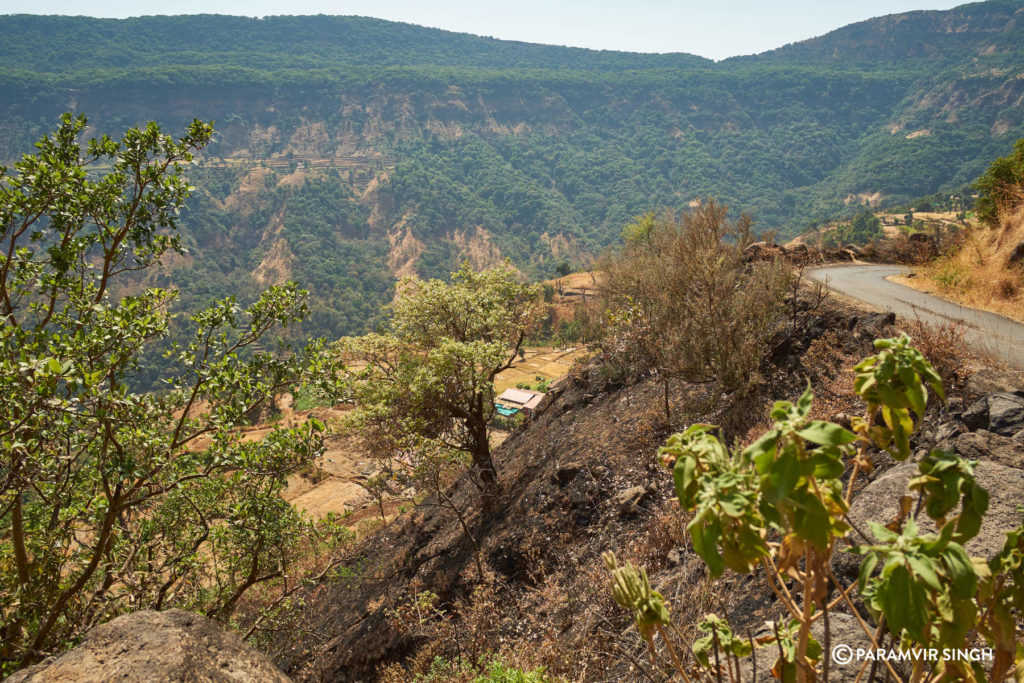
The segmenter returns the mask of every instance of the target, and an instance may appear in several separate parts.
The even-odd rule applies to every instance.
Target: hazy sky
[[[362,15],[506,39],[593,48],[651,52],[689,52],[716,59],[759,52],[818,35],[853,22],[882,15],[918,9],[947,9],[964,3],[941,0],[643,0],[377,0],[160,0],[0,0],[0,13],[64,14],[116,17],[147,15],[211,13],[252,16],[311,14]]]

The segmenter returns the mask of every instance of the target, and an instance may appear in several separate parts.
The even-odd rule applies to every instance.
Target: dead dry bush
[[[654,571],[664,568],[667,564],[669,551],[689,546],[685,531],[690,516],[680,509],[673,499],[664,504],[643,526],[643,530],[628,549],[628,553],[640,563]]]
[[[998,223],[976,225],[961,231],[944,247],[940,256],[920,270],[922,286],[931,285],[940,290],[943,295],[964,305],[990,311],[1018,320],[1024,319],[1024,271],[1013,261],[1012,254],[1024,238],[1024,204],[1011,211],[1002,213]]]
[[[838,330],[830,330],[811,343],[803,358],[803,365],[812,381],[817,399],[814,408],[814,417],[821,419],[834,419],[836,415],[849,413],[857,408],[859,400],[854,388],[854,375],[850,372],[860,358],[858,353],[847,351],[846,344],[848,334]]]
[[[846,357],[843,351],[844,339],[842,332],[835,330],[829,330],[822,336],[812,341],[804,355],[803,364],[814,383],[822,382],[830,379],[836,375]]]
[[[666,411],[664,406],[656,405],[650,405],[638,411],[639,415],[635,425],[635,435],[638,440],[645,441],[655,440],[667,434],[670,430],[671,426],[666,416]]]
[[[785,318],[785,301],[793,276],[790,266],[778,259],[748,263],[743,250],[756,239],[749,216],[729,221],[726,207],[709,198],[690,212],[643,216],[625,230],[625,245],[605,257],[600,292],[605,309],[606,329],[599,346],[601,361],[614,373],[627,378],[655,373],[664,383],[664,413],[670,421],[668,382],[675,377],[694,383],[717,381],[727,393],[743,393],[760,380],[759,371],[780,322]]]
[[[412,680],[447,681],[475,681],[488,662],[492,660],[498,645],[502,640],[497,633],[499,623],[493,617],[498,611],[498,599],[494,584],[489,582],[478,585],[471,594],[448,605],[444,604],[438,595],[429,590],[413,591],[388,612],[392,628],[417,642],[415,653],[407,662],[387,665],[378,671],[378,680],[387,683],[401,683]]]
[[[1015,298],[1020,291],[1020,283],[1019,278],[1005,277],[1000,277],[995,284],[995,289],[999,297],[1005,300]]]
[[[918,265],[930,262],[940,253],[934,240],[930,239],[926,241],[910,239],[910,235],[902,233],[892,239],[883,241],[872,246],[871,250],[865,250],[865,255],[871,258],[886,262],[892,262],[911,265]]]
[[[918,319],[905,322],[901,327],[912,339],[915,347],[924,355],[941,377],[949,395],[961,392],[965,383],[973,373],[972,368],[978,359],[965,341],[965,327],[958,323],[929,324]]]

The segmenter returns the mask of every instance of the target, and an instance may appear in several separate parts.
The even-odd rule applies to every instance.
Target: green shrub
[[[958,264],[951,260],[946,260],[940,267],[934,278],[941,288],[948,291],[969,288],[971,284],[971,278]]]
[[[413,680],[417,683],[446,683],[450,681],[467,681],[473,683],[548,683],[553,680],[544,673],[543,666],[529,671],[525,671],[506,665],[498,655],[492,655],[488,657],[482,657],[475,666],[464,659],[460,662],[454,662],[443,657],[435,657],[427,673],[416,676]]]
[[[1005,212],[1024,201],[1024,138],[1017,141],[1011,153],[1007,156],[998,158],[992,162],[986,171],[976,182],[976,188],[980,191],[976,206],[977,217],[981,222],[990,226],[996,226],[1001,212]]]

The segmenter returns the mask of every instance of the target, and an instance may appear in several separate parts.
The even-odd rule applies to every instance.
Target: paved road
[[[823,283],[836,292],[859,300],[881,310],[892,311],[901,317],[909,319],[918,318],[924,322],[940,324],[951,321],[961,321],[966,327],[965,340],[980,351],[990,353],[1019,368],[1024,370],[1024,325],[998,315],[962,306],[884,279],[888,276],[907,272],[906,267],[869,264],[826,266],[805,271],[810,279]]]

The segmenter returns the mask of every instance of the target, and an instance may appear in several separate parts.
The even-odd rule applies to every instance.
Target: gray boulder
[[[1024,397],[1016,393],[1003,392],[1005,393],[994,394],[988,397],[989,430],[997,434],[1009,437],[1024,428]]]
[[[855,618],[851,614],[834,609],[829,612],[829,633],[828,650],[824,656],[830,656],[832,651],[837,652],[838,660],[830,657],[829,680],[833,683],[852,683],[856,680],[862,662],[854,659],[846,661],[844,655],[845,648],[868,650],[872,648],[871,641]],[[756,672],[758,681],[775,681],[770,672],[778,654],[775,644],[758,648],[756,655]],[[825,649],[826,643],[824,621],[820,619],[812,625],[812,635]],[[741,681],[750,681],[754,662],[753,658],[747,658],[741,662]],[[766,627],[755,634],[755,638],[769,636],[770,632]],[[867,680],[865,675],[861,680]]]
[[[1011,437],[1024,428],[1024,391],[994,393],[977,400],[968,407],[961,416],[961,420],[968,429],[972,430],[985,429],[1003,436]]]
[[[830,638],[825,656],[830,657],[829,681],[833,683],[852,683],[856,681],[863,661],[853,656],[848,660],[845,655],[851,651],[872,649],[872,642],[855,617],[848,613],[833,611],[829,615],[829,628]],[[825,649],[824,622],[820,620],[812,626],[812,634]],[[884,678],[885,667],[880,662],[875,673],[881,672]],[[903,673],[903,667],[898,667],[896,672]],[[866,673],[860,681],[868,680]]]
[[[990,493],[989,508],[984,517],[980,533],[964,546],[970,555],[989,559],[1002,549],[1007,532],[1020,526],[1022,517],[1016,508],[1024,498],[1024,470],[1011,467],[988,460],[981,460],[976,466],[975,475],[979,484]],[[867,523],[872,520],[884,524],[896,518],[900,498],[907,493],[907,482],[919,473],[917,464],[905,463],[890,469],[865,487],[852,503],[848,516],[857,528],[869,535],[869,541],[873,543]],[[936,533],[935,524],[923,513],[917,518],[922,533]],[[855,543],[866,542],[855,533],[850,538]]]
[[[1024,467],[1024,444],[1020,441],[982,429],[975,432],[958,435],[950,444],[953,450],[964,458],[981,461],[988,460],[1003,465],[1020,469]],[[939,445],[945,448],[946,442]]]
[[[265,656],[213,621],[202,616],[181,610],[170,610],[162,612],[142,611],[122,616],[91,630],[77,647],[12,675],[7,683],[105,683],[111,681],[142,682],[149,681],[195,683],[288,683],[289,679]]]

